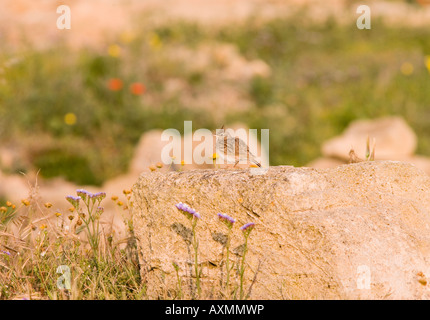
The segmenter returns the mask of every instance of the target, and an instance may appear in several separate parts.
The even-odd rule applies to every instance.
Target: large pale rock
[[[257,224],[250,236],[246,262],[245,287],[249,289],[256,273],[256,279],[252,286],[250,299],[430,299],[430,289],[426,279],[430,274],[430,177],[412,165],[400,162],[377,161],[345,165],[332,169],[295,168],[287,166],[271,167],[266,174],[256,175],[250,170],[203,170],[163,173],[143,173],[134,186],[134,222],[140,253],[141,272],[150,298],[171,298],[177,288],[177,278],[172,262],[178,263],[185,298],[190,298],[193,252],[190,243],[190,221],[175,208],[175,204],[183,202],[198,210],[202,217],[197,226],[197,235],[199,242],[199,261],[203,269],[202,298],[219,298],[220,284],[226,282],[221,270],[225,256],[224,240],[227,229],[217,218],[218,211],[227,214],[238,220],[232,231],[231,259],[237,263],[242,253],[244,240],[239,226],[251,221]],[[237,285],[236,266],[232,275],[232,286]]]
[[[324,143],[322,147],[323,156],[349,160],[349,149],[353,148],[359,157],[364,158],[366,150],[366,143],[367,137],[374,138],[376,142],[376,159],[397,160],[403,157],[406,157],[414,154],[417,143],[417,139],[415,133],[401,117],[386,117],[372,120],[358,120],[351,123],[344,132],[343,134]]]
[[[411,155],[413,156],[397,159],[403,162],[407,162],[412,164],[425,172],[430,175],[430,158],[425,156],[419,155]]]

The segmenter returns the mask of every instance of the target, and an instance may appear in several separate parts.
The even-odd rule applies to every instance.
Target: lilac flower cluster
[[[9,256],[11,255],[10,252],[2,250],[0,250],[0,252]]]
[[[251,222],[250,222],[248,223],[247,223],[241,227],[240,228],[244,233],[249,234],[255,226],[255,223]]]
[[[90,199],[94,202],[97,201],[101,202],[106,196],[106,192],[100,192],[94,193],[94,194],[83,189],[78,189],[77,191],[76,189],[77,195],[77,197],[69,195],[65,199],[70,202],[76,209],[79,205],[80,200],[82,200],[85,202]]]
[[[90,193],[87,191],[83,189],[80,189],[76,190],[78,196],[82,198],[80,199],[83,199],[83,201],[87,201],[86,200]]]
[[[102,201],[106,196],[106,193],[104,192],[98,192],[94,194],[90,194],[90,196],[89,197],[95,201],[96,200]]]
[[[219,219],[227,225],[227,227],[231,228],[236,221],[235,219],[225,214],[220,213],[216,214],[218,215]]]
[[[83,201],[86,201],[87,199],[91,199],[94,201],[99,200],[99,201],[103,200],[106,196],[106,193],[104,192],[100,192],[94,193],[94,194],[83,189],[79,189],[75,192],[77,192],[77,195],[81,197]]]
[[[194,218],[199,219],[201,218],[200,214],[197,211],[190,207],[188,205],[181,202],[175,205],[177,209],[181,211],[189,218]]]
[[[70,202],[75,208],[79,207],[79,203],[82,198],[79,196],[75,197],[75,196],[68,195],[67,197],[66,195],[66,200]]]

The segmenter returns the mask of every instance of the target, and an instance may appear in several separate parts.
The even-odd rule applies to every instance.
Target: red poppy
[[[131,93],[135,95],[143,95],[146,90],[146,88],[142,83],[136,82],[132,84],[131,83],[130,89]]]
[[[122,81],[120,79],[116,78],[113,78],[109,80],[108,86],[109,90],[114,91],[118,91],[122,89],[123,85]]]

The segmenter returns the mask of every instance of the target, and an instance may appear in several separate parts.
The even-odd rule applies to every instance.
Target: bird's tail
[[[250,160],[257,165],[257,166],[261,168],[262,167],[260,163],[259,162],[255,160]]]

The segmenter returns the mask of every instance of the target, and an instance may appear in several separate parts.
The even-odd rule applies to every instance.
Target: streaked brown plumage
[[[256,160],[254,155],[250,152],[249,148],[245,142],[238,137],[233,137],[225,131],[224,126],[220,129],[224,130],[219,134],[217,134],[217,152],[221,151],[220,156],[228,161],[229,156],[234,156],[235,163],[234,166],[236,166],[240,161],[245,159],[255,164],[259,167],[262,165]]]

